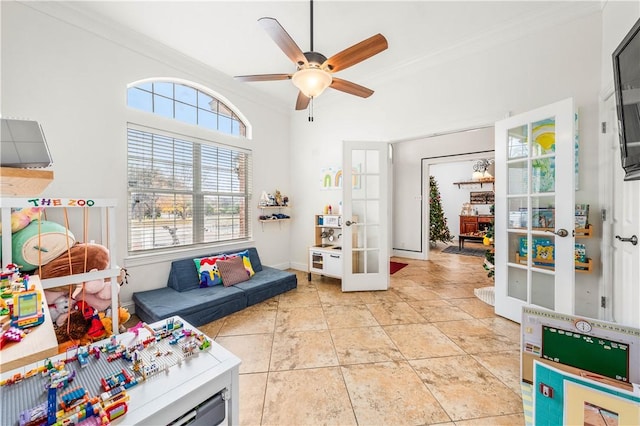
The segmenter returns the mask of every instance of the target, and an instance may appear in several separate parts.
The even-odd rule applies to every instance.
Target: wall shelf
[[[0,167],[0,195],[5,196],[28,197],[40,195],[54,179],[54,173],[50,170],[40,170],[16,168],[4,167]]]
[[[593,263],[591,258],[587,258],[587,262],[575,262],[575,271],[582,273],[591,273],[593,270]],[[548,264],[548,259],[537,258],[533,258],[533,263],[532,267],[551,270],[555,270],[554,265]],[[515,254],[516,263],[524,265],[528,264],[527,263],[527,256],[521,256],[517,251]]]
[[[281,209],[285,209],[291,207],[288,205],[283,205],[265,206],[259,205],[258,208],[262,212],[258,219],[258,220],[264,227],[264,223],[280,223],[290,221],[291,219],[290,217],[282,218],[274,217],[273,214],[265,214],[264,210],[270,210],[274,211],[279,214]]]
[[[482,188],[485,184],[488,185],[494,186],[495,178],[490,178],[492,179],[478,180],[465,181],[457,182],[453,182],[453,184],[458,186],[459,189],[463,186],[467,186],[478,185]]]

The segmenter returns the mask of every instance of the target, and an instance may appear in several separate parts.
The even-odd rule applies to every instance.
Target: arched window
[[[128,248],[130,253],[136,253],[248,239],[251,235],[248,203],[251,192],[251,151],[240,147],[247,134],[247,126],[232,106],[202,89],[183,82],[161,80],[133,84],[128,89],[127,106],[152,114],[129,114],[133,117],[128,124]],[[192,134],[183,131],[190,126],[174,126],[165,117],[196,126]],[[229,134],[236,142],[229,145]],[[198,127],[214,131],[204,132]]]
[[[136,84],[128,88],[127,103],[129,107],[156,114],[164,117],[171,118],[191,124],[229,134],[246,137],[246,125],[230,107],[216,97],[194,87],[180,82],[166,81],[155,81]]]

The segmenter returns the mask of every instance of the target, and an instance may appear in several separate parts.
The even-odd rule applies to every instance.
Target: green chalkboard
[[[591,372],[617,380],[628,382],[629,378],[628,370],[629,366],[629,345],[605,339],[548,326],[543,326],[542,357],[550,360]]]

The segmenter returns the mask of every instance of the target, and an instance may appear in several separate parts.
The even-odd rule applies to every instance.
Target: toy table
[[[0,351],[0,372],[3,372],[21,367],[36,362],[45,358],[57,355],[58,351],[58,344],[50,315],[48,309],[44,309],[44,314],[45,318],[44,323],[29,329],[29,333],[21,342],[15,343],[11,343]],[[36,290],[42,294],[42,287],[38,276],[30,276],[29,281],[29,286],[34,285]]]
[[[111,425],[144,425],[167,424],[189,412],[218,393],[222,393],[226,412],[225,424],[238,424],[239,418],[239,373],[240,359],[213,341],[210,347],[178,362],[168,364],[167,368],[126,390],[130,397],[127,414],[112,421]],[[23,379],[18,383],[1,387],[0,396],[2,409],[0,413],[0,425],[17,425],[19,413],[36,405],[46,399],[46,394],[43,390],[42,379],[39,375]],[[132,364],[122,358],[108,363],[107,354],[103,353],[98,360],[90,357],[87,368],[82,368],[77,361],[68,362],[67,366],[77,373],[72,386],[82,386],[93,395],[100,394],[100,379],[123,369],[130,369]],[[115,336],[118,342],[127,346],[152,335],[147,329],[141,328],[138,335],[128,332]],[[172,356],[177,356],[176,346],[170,346],[169,339],[164,339],[148,353],[142,356],[149,356],[152,351],[174,352]],[[30,370],[45,365],[43,361],[8,372],[3,372],[0,378],[5,379],[17,373],[24,374]],[[181,321],[185,330],[196,329],[178,317],[172,317],[173,321]],[[66,353],[51,358],[53,362],[67,358]],[[99,347],[109,343],[109,338],[91,345]],[[166,321],[160,321],[149,325],[154,328],[161,327]]]

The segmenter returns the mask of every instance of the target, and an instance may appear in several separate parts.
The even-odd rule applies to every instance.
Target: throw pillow
[[[242,257],[237,256],[232,258],[217,261],[217,264],[222,278],[222,282],[225,287],[231,286],[238,283],[249,280],[249,276],[243,263]]]
[[[194,260],[200,279],[200,287],[202,288],[222,284],[222,280],[217,265],[218,261],[225,259],[224,254],[219,256],[215,256],[203,258],[195,258]]]
[[[251,277],[256,274],[255,273],[252,266],[249,255],[249,250],[245,250],[240,252],[227,255],[227,258],[240,257],[242,258],[243,264],[249,276],[250,277]]]

